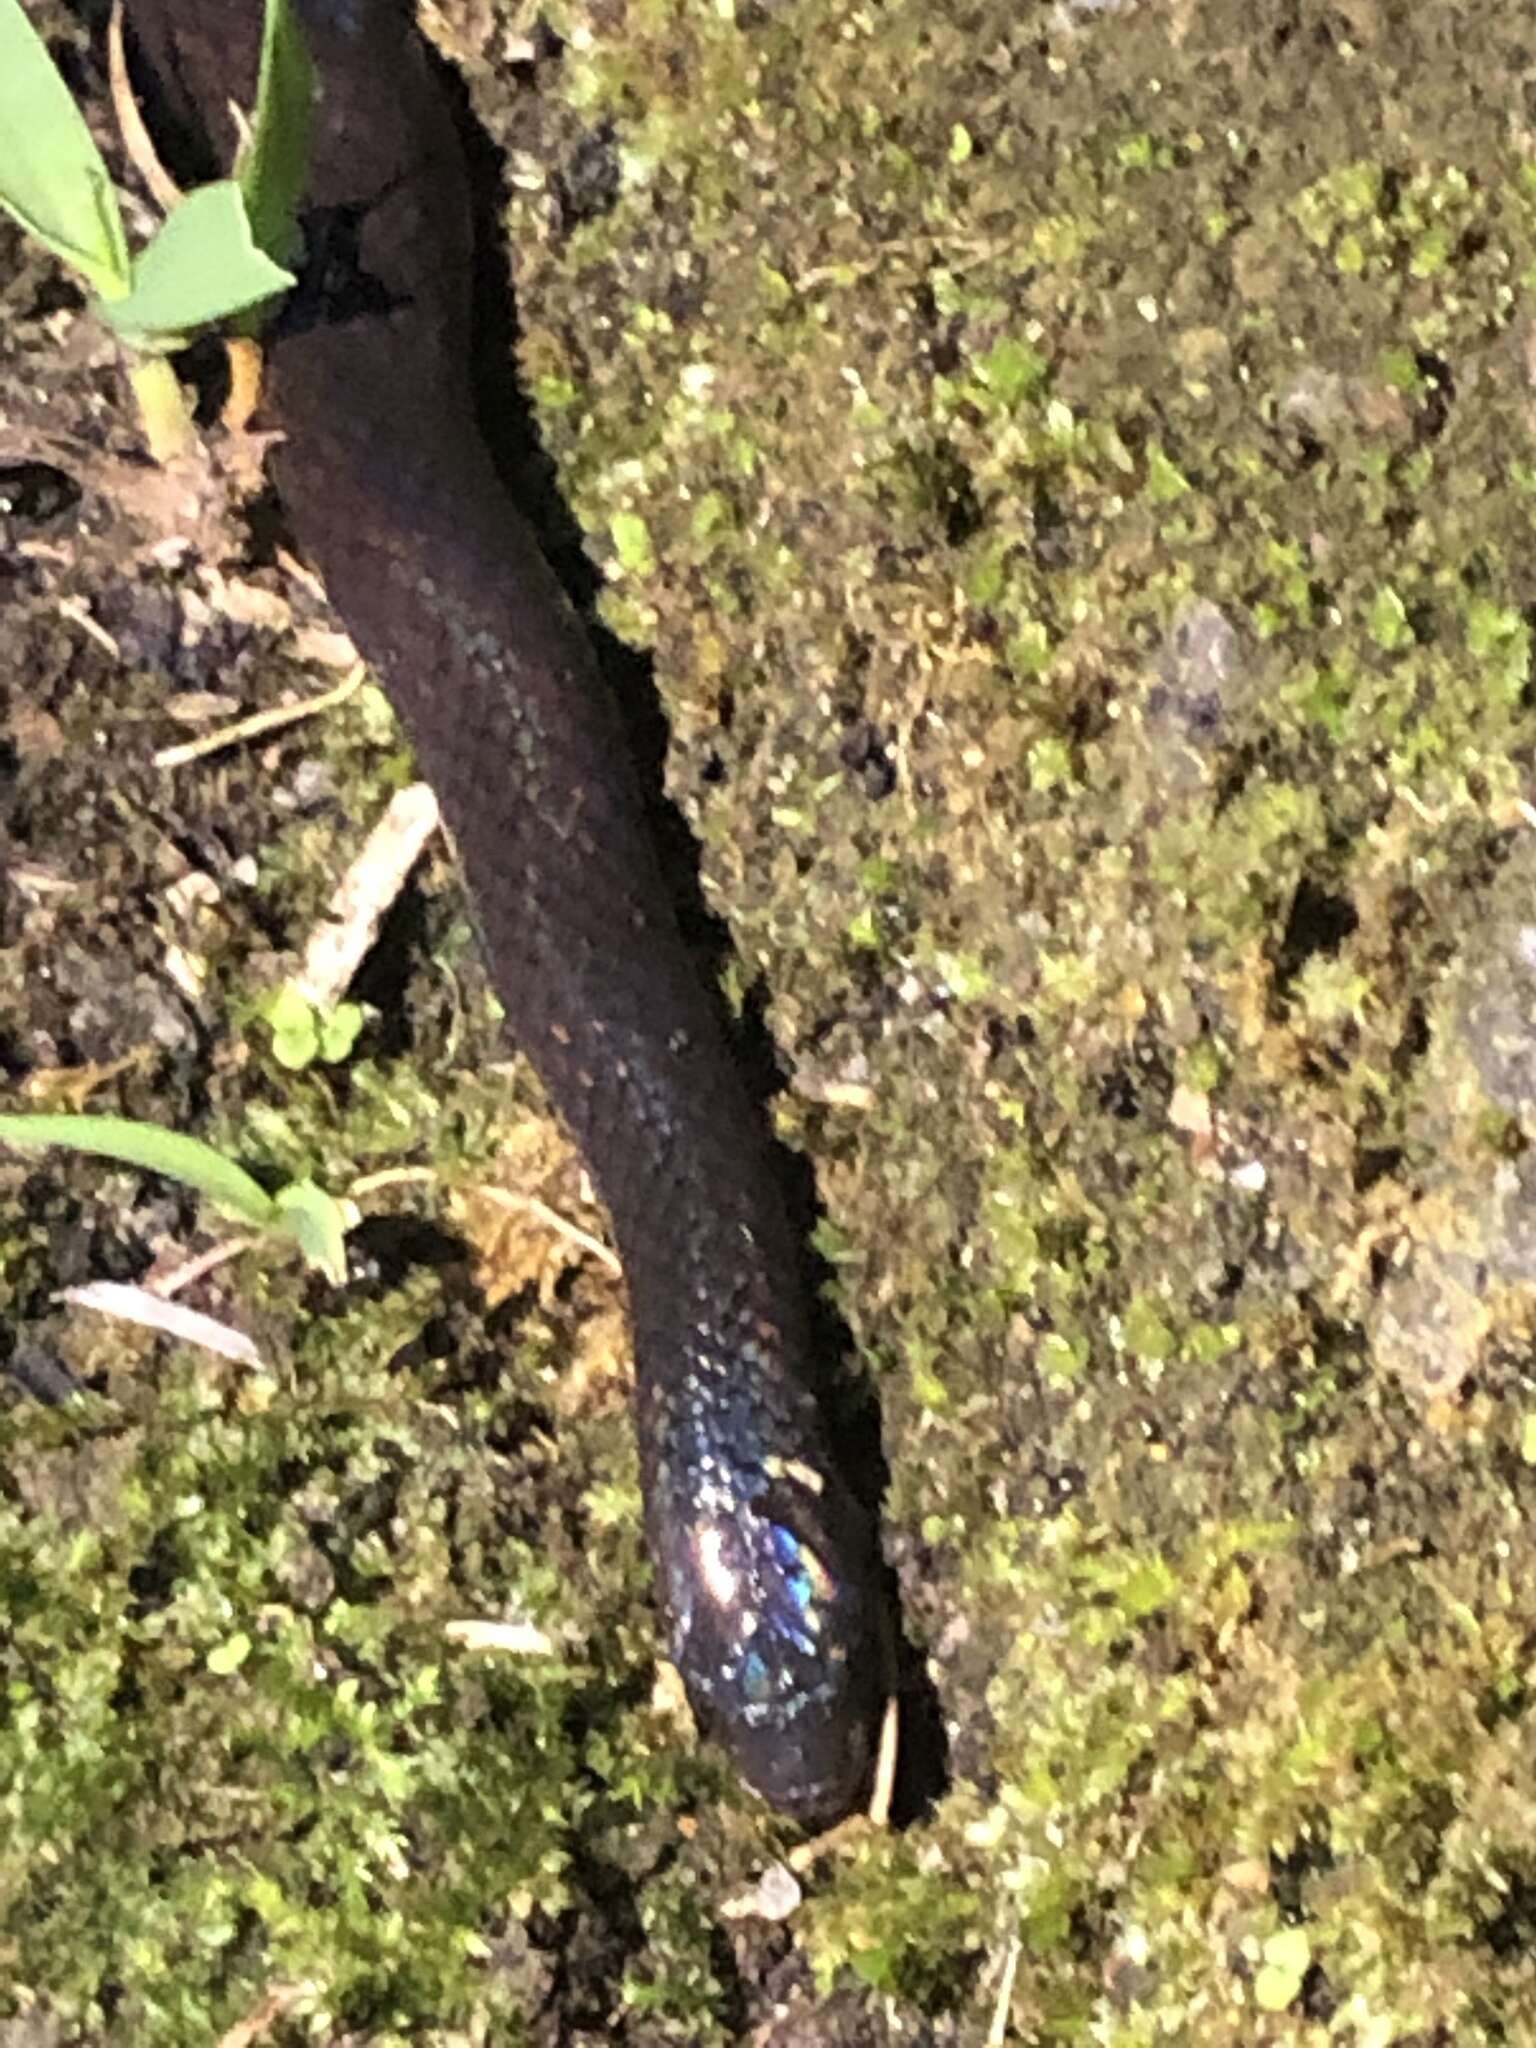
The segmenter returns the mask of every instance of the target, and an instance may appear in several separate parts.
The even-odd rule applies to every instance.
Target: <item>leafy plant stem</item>
[[[127,374],[140,415],[150,455],[160,465],[171,461],[189,451],[194,439],[192,417],[184,393],[169,360],[165,356],[132,354],[127,357]]]

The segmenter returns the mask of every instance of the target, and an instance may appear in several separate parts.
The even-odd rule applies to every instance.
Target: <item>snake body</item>
[[[800,1252],[771,1164],[768,1137],[679,935],[620,726],[585,631],[497,474],[478,425],[472,381],[470,189],[458,126],[407,9],[388,0],[299,0],[321,83],[307,197],[308,267],[269,353],[269,405],[284,437],[273,464],[287,518],[404,722],[455,838],[507,1024],[575,1136],[610,1212],[629,1287],[636,1363],[635,1405],[648,1537],[673,1654],[698,1717],[770,1803],[810,1824],[846,1813],[864,1790],[886,1684],[886,1641],[872,1516],[841,1479],[819,1403]],[[131,0],[129,23],[172,111],[220,152],[233,146],[228,101],[251,102],[261,0]]]

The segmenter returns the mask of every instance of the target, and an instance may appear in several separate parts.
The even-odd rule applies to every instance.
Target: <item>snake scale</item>
[[[843,1482],[819,1401],[801,1250],[787,1216],[763,1123],[681,939],[619,723],[586,632],[499,478],[478,422],[473,384],[471,184],[455,114],[407,7],[394,0],[298,0],[320,81],[307,199],[305,272],[270,345],[267,405],[283,437],[273,468],[288,521],[405,724],[456,841],[491,971],[509,1026],[577,1140],[611,1215],[630,1290],[646,1530],[673,1653],[698,1718],[770,1803],[808,1824],[851,1810],[867,1785],[890,1661],[873,1513]],[[229,102],[251,103],[261,0],[131,0],[128,23],[170,114],[225,163],[234,141]]]

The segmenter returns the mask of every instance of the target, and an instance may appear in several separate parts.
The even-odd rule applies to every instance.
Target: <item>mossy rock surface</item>
[[[580,1178],[495,1029],[452,872],[429,868],[398,915],[371,1025],[343,1066],[283,1072],[257,1004],[409,759],[377,698],[170,780],[150,758],[185,722],[323,687],[326,616],[245,508],[215,506],[180,552],[123,462],[112,365],[69,293],[0,226],[9,493],[3,712],[13,873],[0,946],[0,1049],[12,1078],[99,1067],[90,1101],[240,1143],[259,1165],[327,1180],[431,1167],[378,1200],[346,1292],[246,1264],[213,1288],[272,1361],[255,1377],[61,1321],[50,1295],[74,1279],[135,1276],[194,1219],[138,1176],[32,1163],[0,1167],[0,1304],[16,1334],[109,1374],[91,1410],[1,1415],[0,2043],[203,2044],[274,1996],[273,2041],[787,2041],[1152,2042],[1401,2044],[1535,2040],[1536,1371],[1536,705],[1534,28],[1515,0],[1338,6],[637,0],[510,10],[483,0],[429,11],[506,166],[524,381],[620,638],[649,650],[671,735],[666,777],[733,945],[731,989],[760,994],[785,1074],[779,1125],[815,1170],[834,1302],[883,1409],[889,1554],[945,1715],[951,1785],[930,1817],[822,1867],[785,1927],[732,1917],[778,1837],[657,1696],[617,1296],[602,1267],[507,1238],[474,1195],[510,1147],[519,1189],[580,1213]],[[534,1656],[467,1655],[444,1624],[493,1614],[525,1625]]]

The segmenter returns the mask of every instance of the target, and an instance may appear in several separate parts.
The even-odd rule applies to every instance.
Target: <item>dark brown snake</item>
[[[890,1662],[872,1515],[843,1484],[819,1407],[801,1256],[769,1160],[768,1137],[680,938],[624,740],[586,633],[496,472],[480,432],[472,386],[470,188],[458,127],[407,9],[393,0],[298,0],[321,81],[306,211],[308,265],[269,353],[270,411],[285,436],[273,466],[289,522],[408,729],[456,841],[507,1023],[576,1137],[610,1211],[630,1290],[647,1533],[675,1657],[698,1715],[766,1799],[809,1823],[850,1811],[865,1790]],[[229,102],[251,103],[262,0],[130,0],[129,25],[171,108],[229,161]]]

